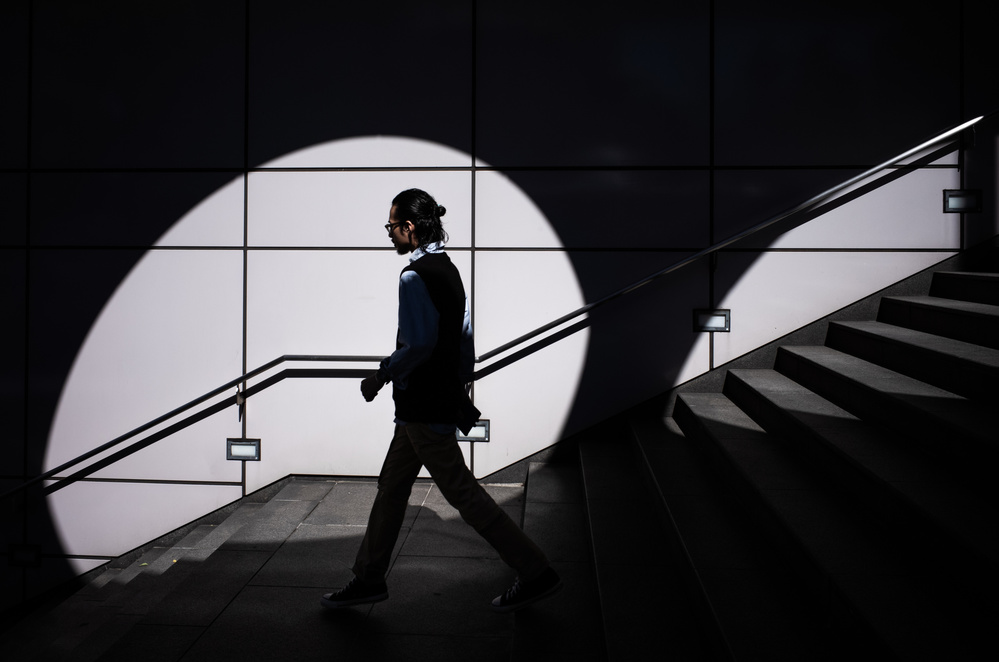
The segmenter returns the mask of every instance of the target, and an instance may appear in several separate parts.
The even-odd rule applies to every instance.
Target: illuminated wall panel
[[[476,345],[479,354],[495,348],[581,307],[584,303],[568,257],[564,252],[498,252],[482,250],[476,253],[475,307]]]
[[[901,280],[946,258],[952,254],[912,252],[885,253],[865,252],[790,252],[758,254],[748,253],[723,255],[719,260],[719,281],[726,286],[727,293],[718,307],[732,309],[732,332],[715,334],[715,364],[720,365]]]
[[[250,246],[344,247],[364,247],[384,249],[391,246],[384,226],[388,219],[391,201],[400,191],[410,188],[422,188],[432,193],[449,210],[443,219],[452,247],[470,246],[471,240],[471,176],[469,172],[432,171],[394,172],[373,171],[349,172],[312,171],[300,172],[256,172],[251,174],[248,210],[249,225],[248,236]],[[390,159],[395,145],[408,146],[408,141],[398,141],[379,152]],[[377,138],[368,144],[368,158],[372,160],[380,142]]]
[[[385,355],[394,349],[396,313],[395,305],[385,305],[397,291],[399,271],[409,262],[392,252],[332,251],[259,251],[249,255],[247,324],[248,366],[256,367],[285,354],[330,354]]]
[[[134,264],[140,259],[144,252],[137,249],[116,249],[78,248],[73,250],[33,248],[28,251],[25,273],[27,295],[27,362],[28,366],[27,399],[27,441],[25,445],[30,467],[39,474],[49,445],[49,437],[62,393],[78,354],[100,311],[94,300],[106,304]]]
[[[773,249],[815,248],[892,249],[935,249],[960,247],[960,215],[942,213],[942,190],[960,188],[959,172],[954,168],[943,169],[918,171],[873,191],[781,236],[772,245]]]
[[[575,397],[586,349],[586,333],[580,333],[544,349],[481,380],[475,386],[476,405],[491,422],[490,443],[475,445],[475,474],[482,476],[510,465],[516,457],[534,453],[551,445],[561,432]]]
[[[65,386],[53,424],[45,467],[53,467],[182,405],[241,374],[240,343],[242,318],[241,255],[235,251],[149,251],[113,296],[82,347]],[[175,471],[198,472],[182,454],[174,458]]]
[[[61,548],[51,547],[43,549],[43,553],[60,553],[86,555],[115,555],[128,550],[136,539],[152,539],[167,531],[180,527],[203,514],[206,507],[211,511],[239,498],[239,487],[223,486],[99,483],[80,483],[54,493],[50,500],[52,509],[60,514],[60,521],[64,522],[60,538]],[[72,562],[83,571],[93,566],[92,560],[83,559]],[[150,504],[169,504],[169,508],[164,507],[152,509]],[[100,504],[100,508],[95,511],[94,504]]]
[[[387,251],[260,251],[250,256],[248,326],[248,354],[251,366],[256,367],[285,354],[385,356],[395,349],[398,279],[400,271],[408,264],[408,258]],[[390,386],[372,403],[366,403],[360,395],[358,379],[310,380],[286,382],[250,399],[248,412],[249,436],[275,440],[275,452],[268,456],[266,473],[273,481],[290,473],[326,473],[316,466],[337,467],[335,473],[354,475],[377,475],[392,428],[393,412]],[[453,250],[449,254],[467,284],[471,282],[470,254]],[[311,364],[307,367],[378,368],[376,363]]]

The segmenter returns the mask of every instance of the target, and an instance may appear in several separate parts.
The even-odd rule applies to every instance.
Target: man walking
[[[467,467],[455,436],[456,427],[470,408],[466,389],[471,382],[474,357],[472,335],[466,297],[459,273],[442,249],[448,239],[440,220],[447,210],[421,189],[409,189],[394,197],[386,229],[399,255],[410,254],[410,263],[401,273],[399,287],[399,314],[396,352],[382,361],[377,372],[361,382],[361,394],[370,403],[385,384],[392,381],[395,406],[395,432],[378,479],[378,488],[365,533],[353,567],[355,577],[341,590],[323,595],[321,604],[329,609],[378,602],[389,598],[385,577],[404,517],[411,490],[421,468],[425,466],[446,499],[519,575],[513,586],[491,602],[494,611],[512,612],[557,592],[563,585],[544,554],[481,487]]]

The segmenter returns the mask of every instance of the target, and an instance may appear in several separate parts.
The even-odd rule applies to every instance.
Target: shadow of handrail
[[[983,120],[999,113],[994,111],[958,125],[783,212],[676,262],[671,265],[598,300],[587,304],[553,321],[477,357],[475,363],[486,362],[583,316],[595,309],[631,293],[695,262],[793,217],[815,216],[820,207],[824,214],[831,205],[841,205],[952,151],[962,132]],[[384,357],[331,355],[283,355],[135,429],[0,494],[3,499],[50,479],[202,404],[232,388],[237,388],[237,393],[168,426],[62,478],[42,490],[43,495],[52,493],[233,405],[238,406],[240,418],[247,398],[288,378],[363,378],[371,373],[371,369],[317,368],[288,368],[251,387],[244,386],[247,381],[286,362],[379,362]],[[589,319],[583,319],[535,342],[475,372],[473,379],[478,380],[589,326]],[[853,195],[836,196],[885,169],[901,167],[900,171],[860,189]],[[912,164],[902,164],[911,157],[919,157]],[[926,151],[939,146],[943,146],[931,152]]]

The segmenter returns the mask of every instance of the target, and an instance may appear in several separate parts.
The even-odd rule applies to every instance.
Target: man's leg
[[[442,435],[434,432],[423,424],[409,424],[405,428],[416,454],[423,465],[427,467],[435,483],[449,503],[457,510],[465,522],[472,526],[500,555],[504,562],[516,570],[524,581],[529,581],[541,575],[549,566],[549,561],[543,552],[495,502],[485,491],[469,470],[454,435]]]
[[[377,493],[369,517],[368,525],[353,567],[354,574],[363,581],[371,583],[384,582],[391,558],[404,518],[412,488],[421,468],[421,462],[413,449],[406,431],[406,426],[397,426],[379,476]]]
[[[326,594],[322,597],[321,604],[328,608],[339,608],[381,601],[388,597],[385,577],[404,517],[412,487],[420,469],[420,462],[413,450],[404,427],[397,426],[379,476],[378,489],[369,517],[368,525],[353,567],[355,578],[341,590]]]

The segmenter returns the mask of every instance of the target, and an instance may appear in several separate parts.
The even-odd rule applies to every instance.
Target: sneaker
[[[355,577],[341,590],[323,595],[321,599],[321,606],[328,608],[340,608],[363,604],[376,603],[385,600],[389,597],[385,583],[373,584],[366,583]]]
[[[515,611],[555,594],[562,589],[561,579],[555,571],[549,567],[537,578],[529,582],[524,582],[518,578],[510,589],[502,595],[495,598],[492,602],[492,609],[497,612],[504,613]]]

